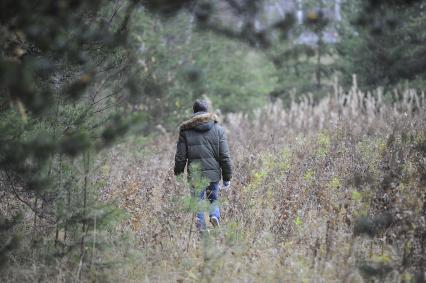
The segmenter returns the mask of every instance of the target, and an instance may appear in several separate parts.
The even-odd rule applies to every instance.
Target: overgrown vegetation
[[[121,0],[71,1],[44,0],[38,1],[4,0],[0,5],[0,282],[17,282],[262,281],[363,281],[423,282],[425,275],[425,172],[424,29],[425,5],[420,1],[343,1],[342,22],[329,14],[340,1],[287,1]],[[177,181],[171,172],[177,125],[190,114],[193,100],[202,96],[211,101],[227,129],[236,169],[231,192],[222,194],[223,227],[200,239],[194,230],[194,214],[199,204],[190,197],[188,184],[182,179]],[[318,39],[308,44],[299,41],[306,32]],[[324,40],[329,32],[337,32],[337,43]],[[301,21],[294,9],[305,14]],[[285,8],[289,3],[295,5],[293,10]]]
[[[135,139],[117,146],[103,162],[108,171],[102,176],[107,183],[104,192],[108,200],[114,200],[131,215],[122,224],[120,231],[133,230],[138,236],[137,245],[142,257],[133,265],[121,270],[127,281],[138,281],[141,277],[155,281],[202,281],[221,282],[225,281],[350,282],[422,282],[424,273],[425,226],[424,222],[425,194],[424,146],[426,141],[425,128],[424,95],[408,91],[402,94],[404,102],[388,105],[380,102],[380,92],[368,97],[355,87],[343,94],[336,85],[336,91],[314,107],[308,98],[301,103],[294,103],[287,111],[278,103],[259,110],[253,118],[242,113],[226,115],[226,121],[236,171],[231,192],[222,192],[223,225],[220,231],[211,230],[207,239],[198,240],[191,211],[190,190],[185,183],[176,182],[171,171],[174,148],[170,146],[175,140],[175,135],[162,136],[143,146]],[[140,157],[133,155],[142,150]]]

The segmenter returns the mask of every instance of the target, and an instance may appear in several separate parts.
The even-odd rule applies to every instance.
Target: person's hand
[[[223,188],[225,191],[229,191],[230,187],[230,181],[223,181]]]

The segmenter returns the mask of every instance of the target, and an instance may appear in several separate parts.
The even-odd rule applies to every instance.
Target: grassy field
[[[249,114],[236,113],[222,117],[222,123],[226,129],[233,159],[234,171],[231,191],[221,191],[220,200],[222,220],[220,229],[212,229],[203,237],[199,237],[195,227],[194,214],[200,204],[190,198],[190,189],[184,178],[178,180],[172,175],[177,133],[160,133],[151,137],[131,136],[120,143],[93,156],[94,165],[84,167],[84,155],[72,162],[82,178],[76,181],[76,187],[87,185],[90,206],[97,208],[88,212],[85,222],[87,228],[81,236],[81,226],[68,231],[48,218],[34,217],[34,212],[15,199],[3,197],[1,212],[13,213],[12,206],[22,207],[23,220],[16,228],[22,240],[19,251],[9,256],[9,267],[0,273],[0,281],[7,282],[423,282],[426,263],[426,119],[424,94],[409,90],[395,95],[395,104],[385,104],[380,91],[370,94],[361,93],[355,86],[346,93],[336,85],[334,92],[315,105],[309,96],[285,109],[279,102]],[[23,200],[34,202],[30,195]],[[84,200],[74,197],[73,202]],[[118,209],[106,208],[111,205]]]
[[[114,231],[128,235],[126,244],[114,244],[117,240],[107,234],[113,247],[100,258],[100,262],[110,259],[122,258],[123,262],[102,273],[102,281],[95,271],[89,278],[95,281],[132,282],[423,282],[425,269],[426,226],[425,222],[426,150],[425,95],[409,91],[399,94],[399,101],[391,105],[383,103],[380,91],[373,94],[363,94],[354,86],[348,93],[335,86],[335,92],[314,106],[307,97],[301,104],[293,103],[290,109],[283,110],[279,103],[260,110],[251,115],[233,114],[222,118],[227,132],[233,158],[234,172],[231,192],[221,192],[222,225],[220,229],[211,231],[203,238],[199,238],[195,229],[194,219],[195,203],[191,200],[189,186],[183,181],[177,181],[172,173],[176,134],[166,134],[149,141],[136,138],[115,147],[99,161],[103,200],[114,203],[128,213]]]

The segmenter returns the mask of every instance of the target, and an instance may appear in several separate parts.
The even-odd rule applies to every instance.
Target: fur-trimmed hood
[[[189,120],[185,121],[180,125],[179,129],[182,130],[195,129],[200,131],[204,131],[208,130],[212,127],[214,123],[218,123],[219,120],[217,115],[215,113],[199,112],[193,115]]]

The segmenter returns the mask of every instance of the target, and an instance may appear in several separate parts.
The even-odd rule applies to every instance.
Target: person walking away
[[[201,200],[208,199],[211,204],[209,214],[211,224],[215,227],[219,227],[220,217],[220,211],[217,203],[220,184],[220,180],[223,179],[223,185],[225,189],[229,189],[232,175],[232,171],[231,158],[227,141],[224,130],[219,124],[216,114],[208,112],[208,101],[199,99],[193,104],[193,114],[191,118],[180,125],[180,129],[175,158],[174,172],[176,176],[183,174],[186,166],[189,179],[191,184],[191,176],[199,174],[203,178],[208,179],[209,185],[195,196]],[[206,228],[204,212],[199,211],[196,216],[196,227],[202,233]],[[192,190],[193,196],[197,193],[193,186]],[[198,172],[190,172],[195,170]]]

